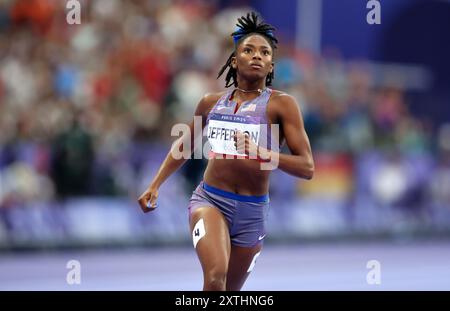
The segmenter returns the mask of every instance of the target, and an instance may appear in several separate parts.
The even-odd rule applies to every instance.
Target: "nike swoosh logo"
[[[258,237],[258,239],[259,241],[263,239],[265,239],[263,238],[267,235],[265,234],[263,235]]]

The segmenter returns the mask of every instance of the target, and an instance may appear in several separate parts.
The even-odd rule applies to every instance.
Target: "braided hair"
[[[237,79],[237,70],[232,67],[232,59],[236,54],[237,47],[244,39],[253,34],[258,34],[266,38],[272,48],[276,50],[278,41],[273,33],[274,27],[268,24],[258,20],[258,16],[254,11],[244,16],[238,18],[237,30],[231,34],[235,44],[235,50],[232,52],[227,61],[220,71],[217,78],[218,78],[228,69],[226,76],[226,83],[225,87],[238,86]],[[273,71],[266,76],[266,85],[270,86],[274,77],[274,73]]]

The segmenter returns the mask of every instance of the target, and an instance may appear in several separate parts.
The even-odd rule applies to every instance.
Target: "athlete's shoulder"
[[[221,92],[214,92],[205,94],[202,98],[198,104],[197,110],[196,113],[198,115],[204,115],[208,113],[217,102],[226,92],[227,91],[223,91]]]
[[[227,93],[227,91],[222,91],[220,92],[214,92],[208,93],[204,95],[201,101],[205,103],[206,104],[215,104],[223,95]]]
[[[270,108],[277,112],[278,113],[286,114],[287,113],[294,113],[299,109],[299,105],[297,103],[296,99],[291,95],[285,92],[277,90],[272,90],[272,94],[270,100]]]
[[[271,100],[279,102],[287,102],[296,103],[296,102],[295,98],[291,95],[285,92],[277,90],[272,90],[272,93]]]

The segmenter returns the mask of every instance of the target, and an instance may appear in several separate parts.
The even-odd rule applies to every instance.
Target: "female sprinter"
[[[226,76],[226,87],[234,86],[234,90],[218,93],[205,95],[198,104],[194,115],[202,118],[202,126],[207,129],[211,150],[207,166],[202,181],[194,191],[189,203],[189,220],[194,245],[203,270],[203,290],[240,290],[253,267],[257,258],[261,251],[266,232],[265,226],[269,207],[269,178],[270,170],[261,169],[262,161],[277,158],[278,168],[296,177],[309,179],[313,177],[314,165],[309,140],[305,131],[299,106],[293,97],[285,93],[268,88],[274,76],[273,56],[277,41],[273,34],[274,27],[261,21],[254,12],[238,19],[237,30],[232,34],[235,44],[235,49],[219,73],[219,77],[228,69]],[[183,150],[183,141],[189,146],[193,146],[194,138],[194,121],[190,125],[191,132],[179,138],[174,144],[151,183],[138,200],[143,212],[155,210],[159,188],[165,180],[185,163],[186,159],[176,159],[173,155],[174,150]],[[266,146],[273,143],[274,138],[270,131],[264,131],[265,127],[278,124],[279,131],[276,135],[279,142],[286,142],[292,154],[282,154]],[[255,156],[250,158],[252,150]]]

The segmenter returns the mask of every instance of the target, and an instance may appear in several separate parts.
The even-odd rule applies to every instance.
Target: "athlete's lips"
[[[252,62],[250,63],[250,67],[251,67],[255,69],[259,69],[263,68],[263,65],[261,63]]]

